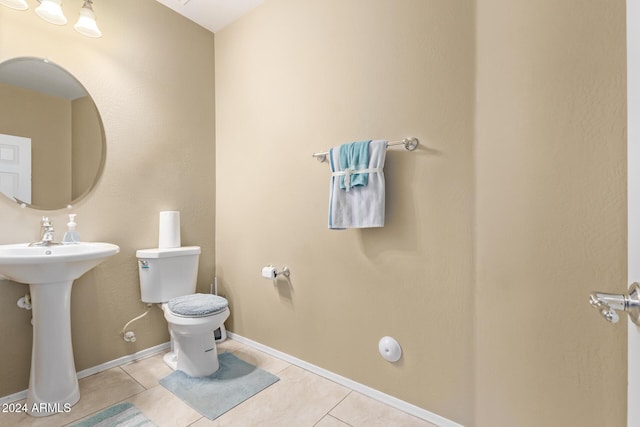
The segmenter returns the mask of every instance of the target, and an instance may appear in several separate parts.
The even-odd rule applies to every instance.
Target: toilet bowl
[[[162,359],[173,369],[182,371],[193,377],[207,376],[217,371],[219,367],[214,334],[214,330],[220,327],[229,316],[228,304],[226,299],[214,295],[202,294],[187,295],[197,305],[206,307],[209,311],[205,314],[201,313],[195,314],[173,308],[171,304],[185,297],[177,297],[162,305],[164,316],[168,323],[172,342],[172,351],[166,354]]]
[[[227,300],[215,295],[195,293],[198,263],[200,247],[182,247],[180,248],[163,248],[139,250],[135,253],[138,259],[142,301],[146,303],[157,303],[161,305],[169,330],[171,341],[171,351],[164,356],[165,363],[175,370],[180,370],[193,377],[207,376],[217,371],[219,367],[214,331],[221,327],[230,314]]]

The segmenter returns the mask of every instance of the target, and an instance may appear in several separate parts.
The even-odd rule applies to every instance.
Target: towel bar
[[[392,146],[403,145],[406,150],[411,151],[415,150],[419,143],[418,139],[414,137],[409,138],[405,138],[400,141],[392,141],[387,143],[387,146]],[[320,162],[324,162],[329,152],[323,152],[313,153],[312,156],[316,158]]]

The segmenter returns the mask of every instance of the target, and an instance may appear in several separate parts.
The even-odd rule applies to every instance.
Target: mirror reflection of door
[[[8,197],[30,204],[31,202],[31,139],[17,136],[0,134],[0,191]]]
[[[5,187],[15,188],[15,175],[3,175],[1,186],[0,199],[5,192],[11,199],[18,198],[31,208],[49,210],[61,209],[76,203],[90,192],[99,179],[103,168],[106,148],[104,131],[100,115],[94,102],[82,84],[66,70],[47,60],[29,57],[12,58],[0,64],[0,134],[20,136],[31,139],[31,198],[17,195],[11,190],[4,191]],[[12,159],[13,153],[5,150],[3,156]]]

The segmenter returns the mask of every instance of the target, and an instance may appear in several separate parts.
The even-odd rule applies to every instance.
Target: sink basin
[[[67,245],[39,246],[30,246],[26,244],[0,245],[0,275],[17,282],[28,284],[36,284],[51,283],[76,279],[109,257],[119,252],[119,247],[110,243],[90,242],[84,242],[79,244]]]
[[[29,386],[27,396],[26,411],[33,416],[45,416],[68,411],[80,398],[71,339],[71,322],[70,315],[71,293],[73,281],[111,256],[119,252],[119,246],[107,243],[82,242],[72,245],[35,246],[31,247],[26,244],[0,245],[0,277],[29,285],[32,307],[33,340]]]

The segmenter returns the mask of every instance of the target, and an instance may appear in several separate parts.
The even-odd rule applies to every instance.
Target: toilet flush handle
[[[146,260],[140,259],[142,260],[138,260],[140,268],[147,269],[149,268],[149,264],[147,260]]]

